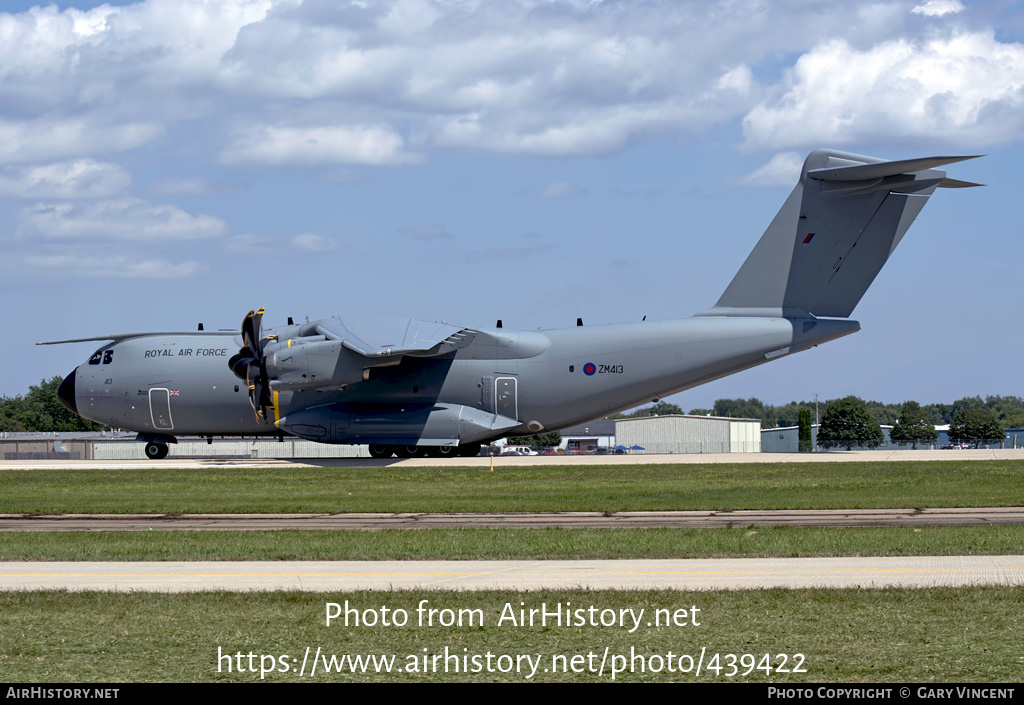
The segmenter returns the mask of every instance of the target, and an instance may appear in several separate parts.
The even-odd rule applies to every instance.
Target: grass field
[[[966,461],[762,464],[512,467],[491,472],[481,468],[407,468],[176,469],[161,467],[142,470],[0,471],[0,513],[155,513],[366,512],[530,512],[656,510],[695,510],[989,506],[1009,506],[1024,503],[1024,460],[1003,461]]]
[[[640,672],[640,661],[632,661],[634,672],[617,673],[616,680],[708,681],[845,682],[1019,682],[1024,669],[1020,645],[1024,632],[1024,588],[984,588],[980,589],[862,590],[818,590],[703,593],[566,591],[524,594],[511,592],[448,593],[420,592],[330,594],[290,593],[252,594],[212,593],[185,595],[78,593],[0,593],[0,668],[8,682],[157,681],[260,681],[260,673],[239,672],[231,654],[256,655],[253,665],[282,668],[281,655],[290,657],[284,672],[266,672],[267,681],[524,681],[531,668],[521,659],[525,673],[432,672],[444,668],[444,647],[455,661],[486,668],[485,654],[491,652],[493,668],[513,663],[498,656],[530,655],[539,666],[531,681],[611,681],[611,666],[627,667],[631,655],[642,654],[660,673]],[[581,608],[646,610],[640,627],[633,632],[618,626],[523,626],[497,622],[508,603],[514,610],[540,608],[543,603]],[[312,653],[393,656],[402,673],[325,673],[322,662],[314,679],[297,672],[308,646]],[[325,625],[325,603],[348,601],[358,612],[405,609],[410,623],[403,627]],[[435,609],[479,610],[479,619],[467,612],[464,627],[419,626],[416,609],[422,599]],[[687,610],[684,626],[646,626],[656,609]],[[679,669],[690,665],[681,655],[697,658],[705,651],[703,674],[667,672],[668,654]],[[767,673],[755,666],[780,665],[784,653],[788,669],[803,663],[806,673]],[[569,665],[574,655],[581,673],[544,671],[556,663]],[[420,668],[426,655],[430,672],[409,672],[413,662]],[[603,675],[596,673],[603,657],[606,663]]]
[[[239,672],[233,654],[256,655],[244,665],[282,667],[284,655],[297,667],[306,651],[394,658],[402,673],[325,673],[322,663],[316,681],[524,681],[534,662],[539,668],[529,680],[610,681],[612,664],[628,668],[616,680],[828,682],[1019,682],[1024,671],[1024,588],[960,588],[703,592],[555,592],[216,593],[179,595],[46,592],[0,593],[0,671],[8,682],[259,681],[260,673]],[[152,469],[0,472],[0,513],[471,512],[1005,506],[1024,504],[1024,462],[1015,461],[891,463],[637,466],[475,469],[453,468]],[[1024,526],[853,528],[742,527],[715,529],[457,529],[352,531],[0,533],[0,560],[218,560],[497,558],[591,558],[860,555],[1007,554],[1023,551]],[[701,626],[637,628],[497,625],[505,604],[517,607],[562,603],[611,610],[700,608]],[[481,610],[485,623],[472,626],[349,627],[324,625],[325,603],[347,600],[361,610],[402,609],[413,615],[420,600],[451,609]],[[484,655],[518,657],[528,672],[436,672],[446,664],[485,664]],[[266,673],[266,681],[310,680],[288,669]],[[701,675],[677,672],[703,651],[706,657]],[[806,672],[767,672],[782,662],[790,669],[802,662]],[[428,671],[409,672],[427,657]]]
[[[219,560],[385,560],[691,558],[746,557],[960,555],[1003,555],[1024,552],[1024,526],[993,526],[897,528],[851,528],[781,527],[694,529],[442,529],[359,531],[163,532],[18,532],[0,534],[0,560],[86,561]]]

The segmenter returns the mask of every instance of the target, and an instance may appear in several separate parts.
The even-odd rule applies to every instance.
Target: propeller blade
[[[241,330],[244,346],[250,349],[255,349],[252,341],[254,337],[253,332],[253,322],[252,320],[255,314],[255,311],[251,310],[244,318],[241,325]]]
[[[267,423],[268,417],[267,411],[272,402],[263,347],[267,340],[276,340],[276,336],[271,335],[264,339],[262,335],[262,320],[265,309],[262,307],[255,311],[250,311],[242,321],[241,330],[244,346],[238,353],[230,358],[228,363],[233,373],[241,379],[245,379],[249,392],[250,402],[259,419]]]
[[[262,320],[265,308],[262,307],[257,310],[251,319],[253,327],[252,333],[253,335],[253,343],[249,345],[255,352],[257,358],[262,358],[262,352],[263,341],[262,330]]]

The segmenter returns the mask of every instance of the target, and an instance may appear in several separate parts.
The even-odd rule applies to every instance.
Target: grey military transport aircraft
[[[847,318],[935,189],[979,185],[951,179],[937,167],[973,157],[932,157],[892,161],[819,149],[807,156],[797,185],[714,307],[689,319],[625,323],[539,331],[468,327],[443,322],[346,316],[264,328],[262,308],[245,316],[240,330],[128,333],[39,344],[109,341],[64,379],[57,395],[69,409],[98,423],[137,431],[149,458],[164,458],[177,435],[222,436],[294,436],[323,443],[368,445],[373,458],[476,455],[483,443],[506,436],[559,430],[685,390],[858,331],[860,324]]]

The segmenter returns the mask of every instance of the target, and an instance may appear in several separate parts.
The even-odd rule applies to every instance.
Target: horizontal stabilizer
[[[953,179],[947,177],[938,184],[938,187],[943,188],[964,188],[985,186],[982,184]]]
[[[844,162],[849,165],[828,166],[808,171],[807,176],[814,179],[830,181],[858,181],[882,178],[907,173],[911,173],[944,165],[976,158],[980,155],[970,156],[940,156],[869,163],[851,163],[844,160],[831,160],[840,164]]]

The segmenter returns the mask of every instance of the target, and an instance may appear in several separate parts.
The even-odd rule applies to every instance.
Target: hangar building
[[[619,419],[615,421],[616,444],[628,447],[640,446],[648,453],[696,453],[761,452],[760,420],[703,416],[679,415],[662,416]]]

